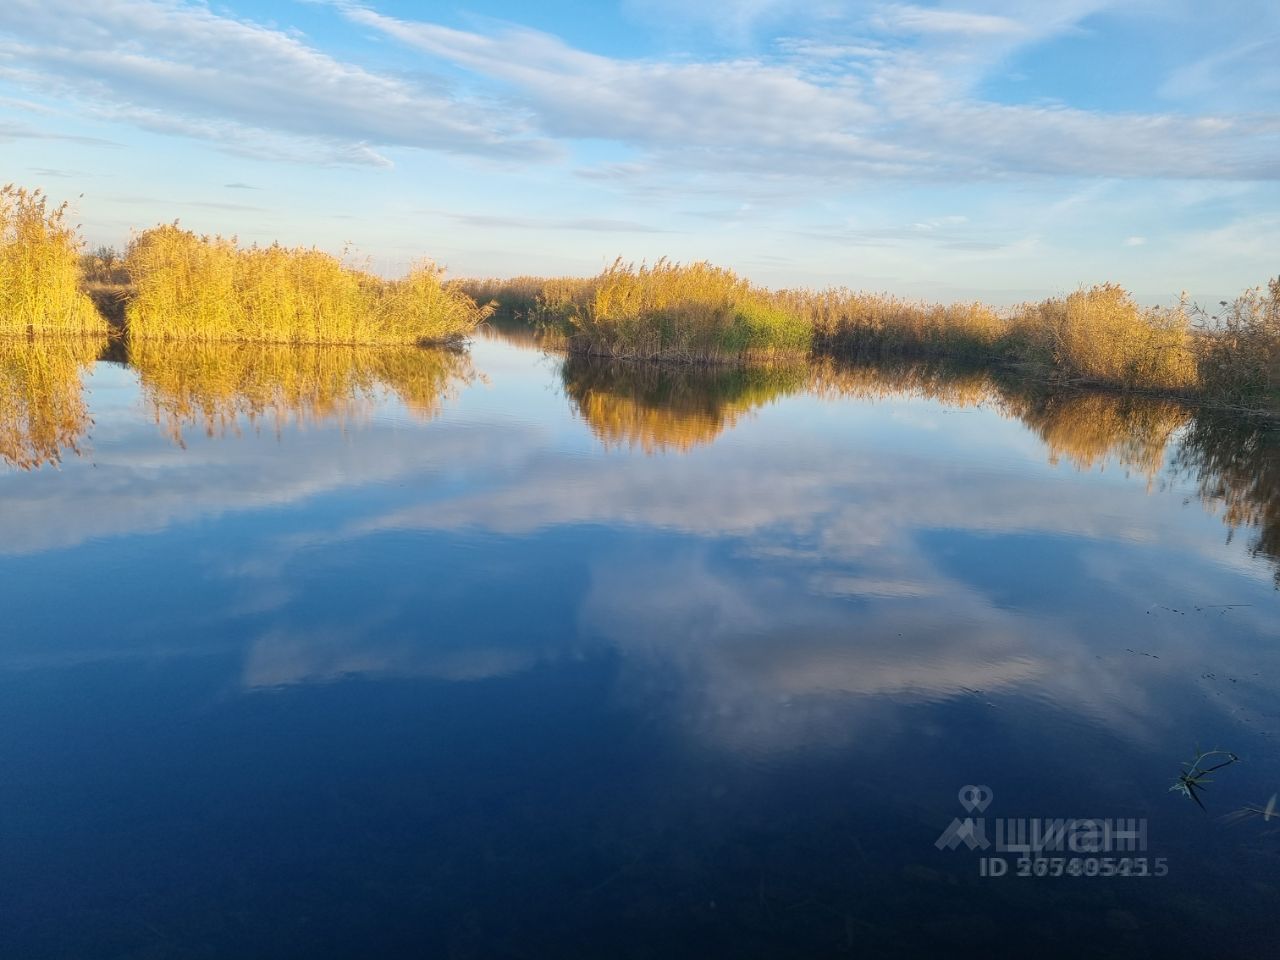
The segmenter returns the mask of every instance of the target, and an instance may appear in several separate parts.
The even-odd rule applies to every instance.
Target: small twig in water
[[[1196,755],[1191,763],[1183,764],[1185,769],[1170,788],[1170,792],[1178,792],[1194,801],[1203,811],[1207,811],[1199,795],[1212,781],[1209,774],[1239,761],[1239,757],[1229,751],[1215,750],[1204,752],[1197,750]],[[1211,766],[1203,766],[1206,760],[1216,756],[1222,756],[1228,758]]]

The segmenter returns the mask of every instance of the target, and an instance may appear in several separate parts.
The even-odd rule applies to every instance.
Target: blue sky
[[[209,4],[169,0],[7,0],[0,7],[0,141],[6,178],[71,199],[90,242],[122,244],[131,229],[177,218],[196,230],[357,251],[386,273],[429,255],[457,274],[592,273],[616,257],[711,259],[772,285],[846,285],[935,298],[980,297],[1002,302],[1055,293],[1105,279],[1122,282],[1145,300],[1166,300],[1184,289],[1209,302],[1280,274],[1280,5],[1252,0],[1210,5],[1198,0],[976,0],[960,4],[746,0],[415,3],[404,0],[238,0]]]

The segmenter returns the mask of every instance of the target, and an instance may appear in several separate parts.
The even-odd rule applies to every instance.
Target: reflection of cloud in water
[[[670,564],[614,561],[597,564],[581,613],[584,632],[660,668],[633,672],[639,679],[675,664],[681,672],[682,720],[701,737],[738,749],[759,752],[852,741],[868,732],[858,716],[873,712],[879,725],[889,710],[961,696],[1035,695],[1123,730],[1133,740],[1151,735],[1148,699],[1124,677],[1102,664],[1069,624],[1049,622],[996,607],[970,586],[933,570],[925,558],[918,574],[932,583],[932,600],[873,600],[855,605],[817,598],[761,569],[735,575],[690,555]]]
[[[1182,507],[1177,488],[1227,502],[1232,521],[1273,529],[1260,441],[1183,425],[1185,410],[1093,395],[993,395],[989,378],[945,380],[916,368],[876,379],[871,371],[826,373],[825,397],[896,402],[904,395],[981,407],[916,447],[881,444],[871,433],[806,423],[803,408],[776,410],[778,420],[797,417],[782,441],[765,429],[753,443],[703,444],[686,456],[587,455],[555,447],[554,424],[534,426],[503,415],[437,422],[427,432],[375,420],[346,431],[328,398],[347,394],[352,367],[328,380],[304,363],[293,387],[255,378],[251,368],[228,361],[210,371],[180,363],[148,376],[147,393],[199,417],[231,395],[236,417],[271,413],[281,390],[322,423],[279,439],[249,431],[233,441],[193,438],[186,452],[159,441],[145,423],[96,451],[97,469],[5,476],[0,552],[35,552],[112,535],[147,533],[244,509],[274,516],[277,529],[255,544],[255,554],[217,559],[218,575],[249,588],[237,606],[208,614],[255,619],[241,679],[251,689],[361,675],[474,679],[511,674],[543,661],[597,651],[621,652],[626,684],[640,685],[675,670],[683,722],[707,740],[748,749],[772,749],[859,736],[856,713],[875,710],[878,724],[901,705],[968,696],[1031,696],[1143,740],[1175,712],[1174,687],[1208,667],[1247,674],[1260,669],[1262,655],[1239,644],[1215,645],[1214,624],[1190,618],[1156,624],[1143,609],[1172,597],[1227,604],[1267,587],[1258,563],[1214,537],[1199,511]],[[500,629],[472,639],[428,635],[406,624],[412,589],[377,600],[391,619],[374,623],[329,623],[317,633],[299,631],[295,618],[315,597],[294,563],[304,551],[329,551],[340,562],[385,562],[380,534],[409,531],[528,538],[571,527],[591,573],[571,635],[534,643]],[[996,542],[1007,536],[1063,542],[1076,563],[1054,595],[1078,589],[1069,609],[1046,609],[1040,600],[1014,610],[992,595],[979,545],[959,565],[946,563],[929,544],[940,535]],[[1018,416],[1055,455],[1083,467],[1109,459],[1148,475],[1175,430],[1186,429],[1191,459],[1167,493],[1143,484],[1047,470],[1033,458],[1010,459],[988,427],[1018,399]],[[333,490],[406,486],[403,495],[348,498],[316,512],[283,510]],[[1264,603],[1231,614],[1236,630],[1263,633],[1275,608]],[[1125,661],[1126,629],[1157,645],[1161,660]],[[627,557],[638,536],[648,543],[656,553]],[[635,385],[591,385],[625,398]],[[1118,633],[1100,638],[1095,627],[1105,615]],[[641,426],[627,414],[619,443]],[[678,424],[653,443],[685,436]],[[1205,486],[1204,466],[1225,484]]]
[[[247,652],[242,681],[247,689],[336,680],[355,675],[434,678],[457,681],[476,680],[522,672],[539,659],[527,650],[494,648],[441,650],[425,637],[388,637],[384,630],[366,625],[343,628],[335,627],[304,632],[277,630],[253,640]]]
[[[93,470],[66,470],[54,477],[19,474],[4,476],[4,509],[0,513],[0,555],[32,553],[72,547],[96,538],[157,534],[180,524],[216,518],[234,512],[282,509],[337,490],[380,484],[410,476],[428,477],[466,463],[477,471],[526,457],[542,438],[514,425],[490,424],[482,430],[441,423],[428,441],[410,443],[394,426],[372,424],[360,430],[342,432],[336,425],[290,436],[286,456],[272,437],[244,436],[233,442],[194,442],[184,451],[154,439],[154,429],[134,433],[110,448],[99,444]]]

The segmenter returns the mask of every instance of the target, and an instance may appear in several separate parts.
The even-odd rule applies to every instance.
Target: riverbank
[[[664,259],[638,266],[619,260],[597,276],[446,281],[440,268],[425,260],[399,279],[386,279],[315,248],[241,246],[232,238],[198,235],[172,224],[137,233],[123,256],[108,248],[81,255],[82,240],[66,222],[67,205],[51,208],[44,193],[8,186],[0,198],[0,334],[123,334],[129,338],[197,342],[361,345],[435,345],[461,342],[489,317],[536,330],[543,343],[577,355],[690,364],[736,364],[830,356],[931,356],[1018,367],[1049,379],[1183,398],[1237,410],[1280,413],[1280,279],[1246,292],[1212,316],[1184,301],[1171,308],[1141,307],[1123,287],[1109,282],[1003,311],[981,303],[934,304],[844,288],[771,290],[707,262],[682,264]]]
[[[1274,413],[1280,411],[1280,280],[1244,293],[1213,317],[1184,301],[1172,308],[1144,308],[1121,286],[1107,283],[1003,311],[980,303],[934,304],[839,288],[820,290],[768,290],[708,264],[680,265],[662,260],[650,267],[616,263],[597,277],[469,281],[463,285],[476,299],[489,302],[506,324],[522,324],[539,332],[545,344],[572,354],[618,359],[710,364],[816,357],[903,356],[952,358],[1009,368],[1054,381],[1176,397],[1233,409]]]

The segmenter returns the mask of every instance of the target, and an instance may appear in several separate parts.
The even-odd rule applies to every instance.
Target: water
[[[1267,431],[1157,402],[1045,390],[968,371],[896,365],[705,373],[563,361],[494,336],[456,354],[152,348],[123,363],[92,360],[98,348],[32,357],[29,346],[7,347],[0,443],[0,956],[20,958],[1085,956],[1275,956],[1280,822],[1245,813],[1279,791],[1280,467]],[[1145,850],[1053,854],[1083,872],[1129,857],[1128,876],[1017,877],[1019,854],[994,849],[996,818],[1145,819]],[[968,784],[990,788],[988,850],[937,848]],[[1201,796],[1207,810],[1168,789],[1198,746],[1240,755]],[[1010,875],[981,877],[983,857],[1004,857]]]

